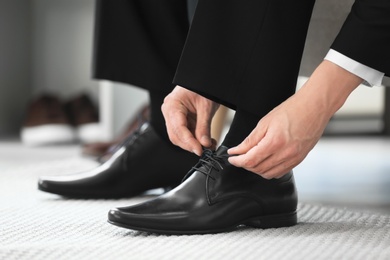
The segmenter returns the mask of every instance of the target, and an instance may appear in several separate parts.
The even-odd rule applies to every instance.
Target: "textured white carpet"
[[[359,212],[310,204],[299,204],[299,225],[289,228],[263,230],[250,228],[242,228],[235,232],[210,235],[176,236],[159,235],[133,231],[116,227],[106,223],[106,216],[109,209],[116,206],[123,206],[146,200],[146,196],[123,200],[66,200],[54,195],[46,194],[35,189],[38,175],[71,173],[75,171],[94,167],[96,163],[83,159],[71,158],[46,163],[41,162],[2,168],[0,174],[0,259],[177,259],[352,259],[390,259],[390,216],[382,215],[372,215],[366,212]]]

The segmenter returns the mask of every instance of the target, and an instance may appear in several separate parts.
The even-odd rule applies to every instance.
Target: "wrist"
[[[363,79],[333,63],[329,61],[324,60],[313,73],[309,79],[299,91],[298,93],[305,95],[307,100],[317,107],[318,111],[323,111],[329,118],[340,109],[347,99],[350,94],[363,82]]]

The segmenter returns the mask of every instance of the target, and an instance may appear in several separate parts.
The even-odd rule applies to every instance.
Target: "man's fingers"
[[[207,148],[208,148],[212,145],[211,132],[210,128],[210,124],[206,118],[205,119],[203,115],[198,115],[198,122],[196,123],[195,136],[197,140],[201,143],[201,145]]]
[[[281,138],[273,138],[272,135],[268,135],[259,142],[254,146],[244,153],[233,156],[229,158],[229,162],[235,166],[244,168],[250,171],[258,170],[255,172],[267,171],[272,166],[284,161],[288,158],[292,157],[293,153],[289,153],[291,149],[285,149],[281,152],[282,147],[283,149],[284,143]]]
[[[190,152],[192,152],[200,156],[202,152],[202,148],[201,144],[197,141],[193,135],[188,129],[186,126],[180,125],[174,125],[168,126],[167,124],[167,130],[169,138],[173,144],[174,144]]]
[[[263,145],[264,144],[260,143],[247,150],[245,153],[234,156],[229,157],[229,162],[235,166],[237,167],[241,167],[246,169],[255,167],[262,162],[272,155],[272,151],[265,149],[263,149]]]
[[[289,160],[287,161],[281,162],[278,164],[272,164],[273,166],[267,170],[263,171],[257,171],[255,170],[253,171],[261,176],[266,179],[280,178],[282,177],[293,169],[296,165],[293,161]]]
[[[261,145],[265,143],[261,141],[261,143],[243,155],[235,156],[229,158],[229,162],[235,166],[244,168],[249,171],[258,174],[264,178],[268,179],[277,178],[281,177],[290,171],[304,159],[294,146],[286,147],[281,149],[279,143],[271,145],[264,145],[262,148]],[[264,152],[269,150],[269,153]]]
[[[250,150],[247,154],[239,156],[230,157],[228,161],[235,166],[244,168],[249,171],[259,175],[266,179],[279,178],[281,177],[293,169],[297,164],[294,160],[282,160],[275,155],[270,155],[267,157],[258,161],[256,160],[252,160],[251,154],[247,157]]]
[[[202,152],[202,146],[209,148],[214,145],[210,134],[210,127],[211,119],[217,108],[216,104],[209,100],[191,91],[185,89],[177,85],[174,90],[167,96],[165,98],[161,108],[165,119],[168,133],[170,139],[174,144],[179,146],[200,156]]]
[[[197,141],[187,126],[187,120],[186,115],[182,112],[175,110],[170,110],[166,109],[172,113],[165,112],[164,116],[166,117],[166,123],[168,135],[172,143],[190,152],[192,152],[200,156],[202,152],[202,148],[201,144]]]
[[[187,127],[181,126],[183,127],[178,127],[174,129],[175,135],[175,141],[178,140],[177,144],[181,146],[182,148],[186,150],[194,153],[198,155],[199,157],[202,153],[202,146],[198,141],[188,129]]]

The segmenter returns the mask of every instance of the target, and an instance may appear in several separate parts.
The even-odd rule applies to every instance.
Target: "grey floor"
[[[296,178],[301,201],[298,207],[299,217],[299,224],[293,227],[276,229],[263,229],[244,228],[228,233],[187,236],[168,236],[125,229],[107,224],[107,212],[112,207],[133,205],[151,197],[146,196],[117,200],[72,200],[37,191],[36,180],[40,175],[71,173],[96,166],[96,162],[80,157],[80,146],[75,145],[32,148],[26,147],[16,140],[0,140],[0,213],[0,259],[20,260],[43,259],[63,260],[74,259],[243,259],[273,259],[390,259],[390,217],[388,189],[389,184],[388,163],[387,158],[390,151],[390,140],[378,138],[363,139],[359,138],[324,138],[308,157],[306,161],[296,169]]]
[[[313,201],[344,206],[364,210],[375,211],[390,214],[390,139],[382,137],[327,137],[321,139],[317,145],[308,156],[302,164],[295,168],[297,185],[300,193],[301,201]]]
[[[348,208],[390,214],[390,139],[381,137],[325,137],[320,140],[318,144],[307,157],[304,162],[295,169],[295,176],[301,202],[318,202],[328,205],[344,206]],[[70,145],[39,147],[27,147],[21,144],[17,139],[0,139],[0,172],[10,167],[23,164],[40,163],[59,159],[81,157],[81,146],[76,144]]]

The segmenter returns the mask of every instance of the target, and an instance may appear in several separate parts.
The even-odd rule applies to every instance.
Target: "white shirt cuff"
[[[369,67],[358,62],[332,49],[330,49],[324,59],[328,60],[363,79],[368,86],[380,86],[384,77],[384,73]]]

